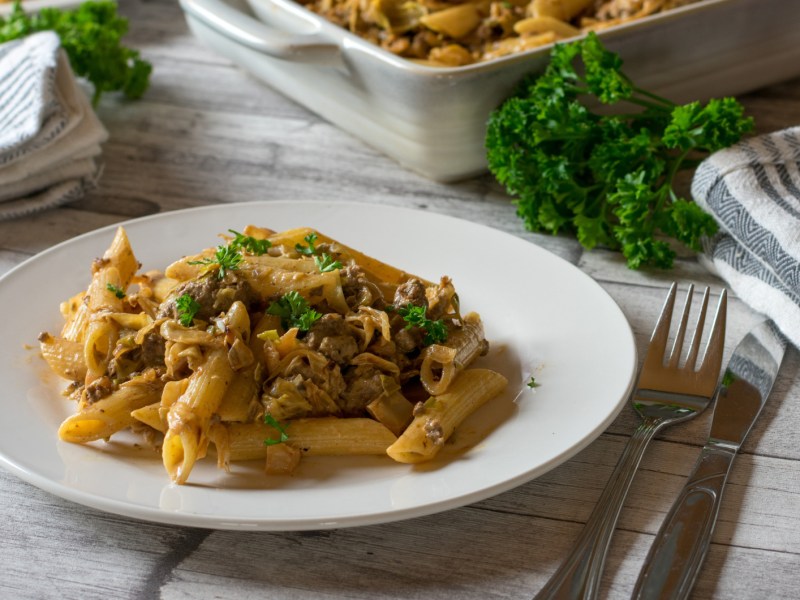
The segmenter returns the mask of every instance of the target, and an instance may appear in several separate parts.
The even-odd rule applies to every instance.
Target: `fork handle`
[[[708,550],[712,533],[716,522],[723,490],[735,455],[736,450],[708,445],[703,450],[688,480],[664,521],[645,560],[644,566],[635,585],[632,598],[637,600],[662,599],[682,600],[688,597]]]
[[[607,552],[621,509],[628,491],[648,444],[664,422],[660,419],[645,417],[628,442],[595,508],[567,558],[535,597],[535,600],[555,599],[560,600],[593,599],[598,596],[600,581]]]

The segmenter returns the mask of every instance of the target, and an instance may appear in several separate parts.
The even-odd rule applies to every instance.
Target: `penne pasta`
[[[479,316],[475,313],[469,313],[463,317],[463,326],[449,335],[447,341],[442,344],[434,344],[424,349],[420,371],[421,381],[427,392],[434,396],[446,392],[456,375],[487,350],[482,323]]]
[[[235,374],[222,399],[216,414],[222,422],[251,422],[258,412],[260,406],[258,402],[259,390],[255,366],[242,372]]]
[[[123,227],[119,227],[111,244],[103,256],[103,262],[107,262],[118,273],[121,287],[126,288],[139,267],[139,264],[135,257],[126,232]]]
[[[435,457],[454,430],[462,421],[490,399],[500,393],[507,386],[507,380],[501,374],[485,369],[470,369],[461,373],[447,392],[430,399],[415,416],[412,422],[395,443],[387,449],[387,454],[396,461],[406,463],[418,463],[428,461]]]
[[[87,369],[83,354],[84,346],[79,342],[63,338],[56,338],[44,332],[39,338],[41,354],[52,371],[63,378],[75,381],[85,380]]]
[[[115,433],[132,425],[136,419],[131,416],[131,412],[158,401],[164,384],[149,374],[131,380],[123,384],[115,391],[108,396],[88,405],[76,414],[66,419],[59,428],[58,435],[62,440],[75,443],[85,443],[109,438]]]
[[[700,1],[696,0],[453,0],[446,2],[435,0],[416,0],[412,2],[374,2],[365,4],[348,0],[300,0],[305,7],[392,53],[429,67],[461,67],[540,47],[600,29],[643,18],[649,15]]]
[[[299,419],[286,423],[287,444],[299,449],[304,455],[380,455],[385,453],[387,449],[397,439],[394,434],[378,422],[368,418],[345,418],[326,417],[317,419]],[[232,462],[265,458],[268,446],[264,442],[268,439],[277,439],[277,431],[269,425],[261,423],[229,424],[228,429],[230,440],[230,454]]]
[[[61,332],[61,337],[66,340],[82,342],[84,333],[87,326],[90,311],[86,302],[84,301],[86,292],[82,292],[76,307],[74,298],[68,301],[70,308],[64,325]]]
[[[118,336],[118,327],[104,315],[93,315],[86,329],[83,351],[86,371],[85,382],[90,383],[103,375],[107,369],[112,352]]]
[[[161,403],[159,402],[155,402],[131,411],[131,416],[138,421],[162,433],[166,433],[167,428],[166,423],[161,417],[160,413]]]
[[[225,393],[233,378],[233,372],[228,363],[224,350],[216,349],[211,352],[206,360],[191,377],[186,390],[170,408],[167,418],[168,428],[162,448],[162,458],[167,472],[172,480],[178,483],[185,483],[197,459],[201,458],[206,435],[213,415],[219,406]]]
[[[456,288],[447,276],[434,283],[372,258],[317,231],[301,228],[280,232],[248,225],[242,233],[224,234],[224,243],[175,261],[165,271],[137,272],[139,266],[124,230],[119,228],[108,250],[93,263],[88,287],[59,305],[64,322],[60,337],[44,333],[39,338],[41,355],[53,372],[70,381],[69,396],[77,401],[77,412],[62,423],[58,435],[65,442],[86,443],[108,438],[126,428],[159,446],[167,477],[183,485],[211,446],[216,450],[218,467],[227,470],[231,461],[260,459],[267,475],[291,473],[305,455],[376,455],[412,463],[433,457],[431,423],[442,429],[441,443],[465,416],[500,391],[500,375],[484,370],[466,370],[487,348],[482,321],[476,312],[461,316]],[[410,399],[426,392],[435,396],[421,412]]]

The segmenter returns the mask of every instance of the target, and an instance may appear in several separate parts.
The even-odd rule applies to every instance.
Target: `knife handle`
[[[632,598],[637,600],[664,599],[684,599],[688,597],[706,555],[719,510],[723,490],[736,451],[732,448],[724,448],[706,444],[688,480],[664,521],[645,560],[643,568],[636,583]]]

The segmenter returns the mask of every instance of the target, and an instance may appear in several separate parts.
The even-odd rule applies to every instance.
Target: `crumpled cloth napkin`
[[[715,217],[720,229],[716,235],[705,240],[702,261],[710,270],[726,281],[732,291],[753,309],[772,319],[783,333],[796,347],[800,347],[800,126],[745,140],[727,149],[714,153],[698,166],[692,181],[692,194],[696,202]]]
[[[60,205],[80,198],[86,189],[95,185],[98,169],[94,159],[101,153],[101,144],[108,138],[107,132],[96,116],[85,94],[79,88],[56,33],[46,31],[0,45],[0,220],[14,218]]]

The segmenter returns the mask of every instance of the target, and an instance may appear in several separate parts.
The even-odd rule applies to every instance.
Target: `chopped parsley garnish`
[[[319,256],[314,256],[314,261],[318,268],[321,273],[329,272],[334,270],[342,268],[342,263],[336,260],[330,255],[326,253],[322,253],[321,257]]]
[[[302,331],[308,331],[311,327],[322,315],[309,307],[306,300],[297,291],[291,291],[284,295],[276,301],[271,303],[266,313],[280,317],[282,326],[286,329],[296,327]]]
[[[265,239],[257,239],[251,236],[248,236],[234,230],[230,229],[228,231],[234,234],[235,238],[229,242],[228,246],[233,248],[239,251],[244,250],[254,255],[260,256],[266,253],[271,246],[272,245],[270,241]]]
[[[324,252],[319,255],[315,255],[318,251],[315,245],[318,238],[317,233],[312,232],[304,237],[305,245],[299,243],[295,244],[295,249],[299,254],[307,256],[313,256],[316,265],[321,273],[329,272],[338,269],[342,269],[342,264],[330,255]]]
[[[733,144],[753,128],[753,119],[744,116],[744,107],[734,98],[711,99],[706,103],[692,102],[682,106],[637,87],[622,71],[621,57],[605,49],[596,34],[591,31],[584,39],[554,46],[545,73],[523,80],[516,95],[503,103],[489,118],[485,144],[489,169],[514,198],[518,214],[530,231],[571,232],[587,250],[599,245],[621,251],[631,269],[648,265],[671,268],[675,253],[664,237],[674,238],[699,252],[702,238],[713,234],[718,228],[713,218],[690,199],[680,197],[674,183],[679,170],[696,167],[705,156]],[[602,105],[615,105],[616,110],[594,110]]]
[[[289,437],[286,432],[285,427],[269,414],[268,413],[264,415],[264,422],[279,432],[279,439],[269,438],[265,439],[263,443],[266,446],[276,445],[288,441]]]
[[[426,335],[423,341],[425,345],[444,342],[447,338],[447,329],[443,320],[431,320],[426,317],[426,307],[415,305],[410,303],[403,307],[395,308],[396,312],[401,315],[407,324],[405,328],[409,329],[414,326],[419,327],[425,331]]]
[[[126,295],[123,289],[111,283],[107,283],[107,290],[115,294],[116,298],[123,299]]]
[[[195,261],[187,261],[191,265],[219,265],[218,276],[219,279],[223,279],[228,271],[237,270],[243,258],[239,250],[231,245],[225,246],[221,245],[217,247],[214,258],[205,258]]]
[[[318,235],[314,232],[312,232],[304,237],[304,242],[306,240],[307,246],[297,243],[295,246],[295,250],[299,253],[308,256],[314,255],[316,252],[315,242],[316,242]]]
[[[188,294],[185,293],[175,300],[175,304],[177,309],[177,314],[179,322],[185,327],[190,327],[193,323],[194,317],[201,308],[201,305]]]
[[[538,387],[538,385],[536,381],[534,376],[531,376],[529,380],[526,385],[530,388],[532,389]]]
[[[236,236],[226,245],[221,245],[217,246],[214,257],[193,261],[187,261],[191,265],[208,265],[206,266],[218,265],[218,278],[223,279],[228,271],[237,270],[244,259],[242,252],[245,251],[251,254],[262,256],[271,246],[271,242],[265,239],[261,240],[243,234],[229,228],[229,231]]]

